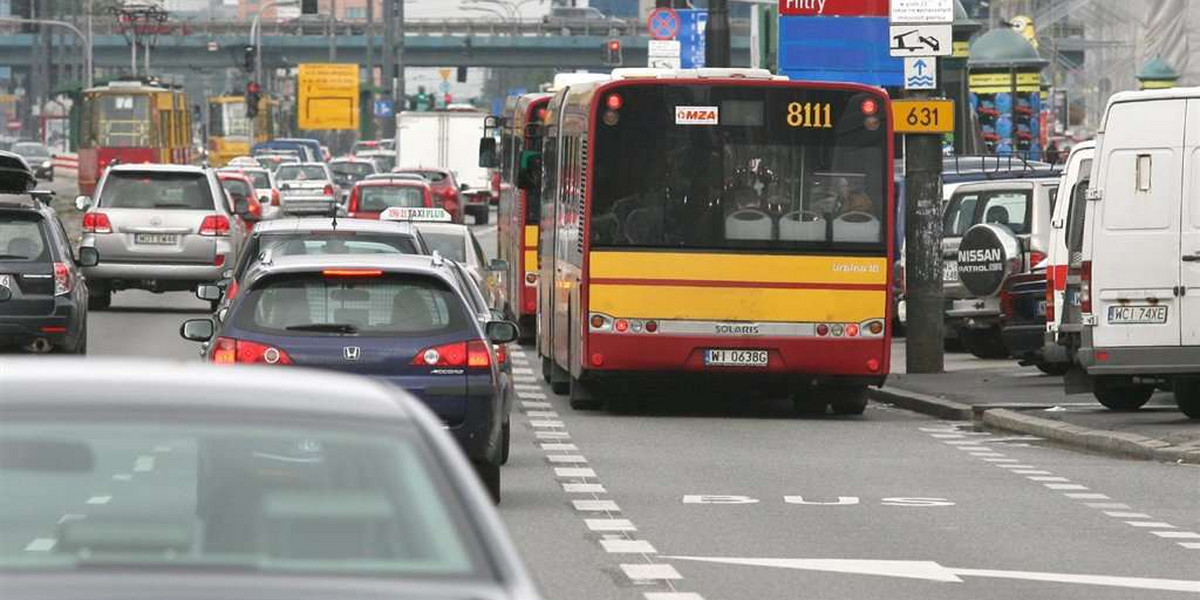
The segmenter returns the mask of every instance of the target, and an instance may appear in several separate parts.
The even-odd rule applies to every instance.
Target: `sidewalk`
[[[1032,367],[1021,367],[1013,360],[979,360],[967,354],[946,353],[946,373],[910,375],[903,373],[905,361],[904,340],[897,340],[893,346],[893,372],[884,388],[875,392],[875,399],[943,417],[977,421],[984,425],[1046,437],[1065,443],[1117,454],[1162,460],[1179,460],[1200,464],[1200,421],[1189,419],[1178,411],[1171,393],[1159,392],[1140,410],[1133,412],[1113,412],[1098,404],[1091,395],[1064,395],[1061,377],[1046,376]]]

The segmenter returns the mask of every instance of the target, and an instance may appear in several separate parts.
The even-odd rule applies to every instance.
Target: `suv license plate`
[[[764,350],[718,349],[710,349],[705,351],[705,365],[710,366],[735,366],[764,367],[768,366],[768,351]]]
[[[135,234],[134,242],[138,244],[153,245],[173,245],[177,243],[179,237],[175,234]]]
[[[943,271],[943,282],[957,282],[959,279],[957,262],[945,261]]]
[[[1168,306],[1158,305],[1121,305],[1108,307],[1108,324],[1165,324],[1167,317]]]

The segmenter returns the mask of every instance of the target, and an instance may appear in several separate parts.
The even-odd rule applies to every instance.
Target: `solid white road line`
[[[604,539],[599,542],[607,553],[646,554],[654,554],[658,552],[648,541],[642,540],[614,539]]]
[[[982,458],[986,457],[999,458],[1006,456],[1002,453],[992,452],[979,452],[969,452],[969,455]]]
[[[990,448],[984,446],[972,445],[970,446],[955,446],[956,449],[964,451],[990,451]]]
[[[1019,464],[1005,463],[998,463],[994,465],[1001,468],[1010,469],[1031,469],[1036,468],[1032,465]]]
[[[595,478],[596,474],[594,470],[590,468],[564,467],[558,467],[554,469],[555,477],[564,478]]]
[[[1019,462],[1019,459],[1011,458],[999,458],[994,457],[990,458],[984,458],[983,460],[987,462],[998,463],[1008,463]]]
[[[618,506],[613,500],[572,500],[573,509],[580,512],[610,512],[614,513],[621,512]]]
[[[1020,470],[1015,470],[1011,472],[1024,475],[1049,475],[1052,473],[1050,471],[1040,470],[1027,470],[1024,469]]]
[[[582,493],[601,494],[606,493],[606,489],[602,484],[596,483],[563,483],[562,488],[565,493]]]
[[[25,546],[24,550],[28,552],[44,552],[52,550],[56,545],[58,541],[54,538],[35,538]]]
[[[584,519],[585,524],[589,530],[596,532],[633,532],[638,530],[629,519]]]
[[[111,501],[112,497],[111,495],[107,495],[103,496],[92,496],[85,502],[90,505],[102,505],[107,504]]]
[[[938,439],[956,439],[966,437],[960,433],[932,433],[931,437]]]
[[[1188,549],[1195,549],[1200,550],[1200,542],[1179,542],[1178,545]]]
[[[640,563],[638,564],[621,564],[620,566],[626,575],[630,579],[636,582],[646,581],[667,580],[677,580],[683,578],[671,564],[650,564]]]

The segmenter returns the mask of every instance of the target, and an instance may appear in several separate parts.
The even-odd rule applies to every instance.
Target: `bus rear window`
[[[595,173],[621,173],[621,177],[595,177],[590,238],[593,247],[635,247],[694,249],[757,249],[771,251],[884,251],[888,222],[886,126],[879,115],[865,116],[862,107],[883,105],[874,95],[856,92],[736,86],[640,85],[617,88],[622,107],[617,111],[600,109],[593,148]],[[580,189],[578,170],[568,167],[556,175],[560,194],[569,195]],[[579,138],[560,137],[560,153],[568,157],[582,155]]]

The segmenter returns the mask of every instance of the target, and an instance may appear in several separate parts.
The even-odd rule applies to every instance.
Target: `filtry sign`
[[[888,16],[889,0],[780,0],[778,5],[780,15],[789,16],[827,16],[884,17]]]

